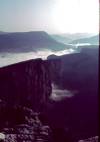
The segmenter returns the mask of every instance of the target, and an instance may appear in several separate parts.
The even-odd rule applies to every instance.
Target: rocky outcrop
[[[20,105],[26,106],[35,110],[36,111],[40,111],[40,110],[45,102],[47,101],[49,96],[51,93],[51,83],[49,74],[48,65],[43,63],[45,62],[40,59],[36,59],[38,60],[31,60],[19,63],[12,65],[6,67],[0,68],[0,99],[1,99],[9,103],[9,104]]]
[[[1,68],[0,69],[0,137],[0,141],[7,142],[51,142],[51,130],[49,126],[47,125],[43,125],[41,121],[39,119],[39,113],[43,110],[45,102],[46,103],[47,102],[52,90],[51,86],[51,82],[49,74],[48,65],[44,61],[40,59],[35,59],[37,60],[31,60],[15,64]]]
[[[4,128],[2,129],[2,133],[0,133],[0,142],[2,139],[2,142],[51,142],[52,138],[51,134],[51,130],[49,126],[45,125],[43,125],[39,119],[38,115],[39,114],[32,111],[33,110],[23,107],[25,108],[21,108],[21,109],[24,113],[24,120],[22,124],[15,125],[14,124],[12,128],[9,126],[8,128]],[[13,120],[13,117],[12,118]]]

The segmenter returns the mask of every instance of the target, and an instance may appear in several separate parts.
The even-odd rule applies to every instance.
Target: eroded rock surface
[[[47,101],[51,93],[51,83],[48,69],[48,65],[43,63],[45,62],[40,59],[36,59],[38,60],[31,60],[19,63],[12,65],[6,67],[0,68],[0,97],[3,101],[4,100],[10,104],[17,104],[29,107],[37,111],[41,111],[39,110],[42,109],[42,105]]]

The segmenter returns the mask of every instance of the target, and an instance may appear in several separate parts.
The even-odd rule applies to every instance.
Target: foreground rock
[[[0,140],[4,142],[51,142],[51,130],[49,126],[45,125],[43,125],[39,119],[38,114],[33,112],[32,110],[27,108],[26,108],[21,109],[25,112],[23,124],[15,125],[12,126],[12,128],[10,127],[12,125],[8,125],[10,126],[7,128],[3,128],[2,131],[2,133],[0,133]],[[13,120],[13,115],[12,118]],[[10,124],[10,122],[8,123]]]

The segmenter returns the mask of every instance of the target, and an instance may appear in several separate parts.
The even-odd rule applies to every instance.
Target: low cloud
[[[50,99],[54,100],[55,101],[60,101],[60,100],[74,96],[75,93],[68,90],[59,89],[55,84],[52,84],[52,93],[50,97]]]
[[[66,54],[69,54],[75,52],[75,50],[71,49],[65,49],[67,50],[57,51],[56,52],[49,50],[42,50],[41,52],[41,50],[34,52],[20,53],[1,53],[0,56],[0,67],[6,66],[12,64],[27,60],[31,59],[42,58],[43,60],[47,59],[48,56],[52,54],[58,55],[58,56]]]

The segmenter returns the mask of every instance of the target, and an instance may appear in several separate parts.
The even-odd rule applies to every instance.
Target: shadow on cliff
[[[87,49],[84,50],[84,52],[66,55],[60,56],[54,56],[54,55],[49,57],[47,62],[50,64],[49,68],[51,76],[52,83],[53,83],[58,86],[59,89],[66,90],[64,89],[69,90],[73,92],[77,92],[72,97],[63,99],[64,100],[56,101],[52,101],[46,106],[42,116],[40,116],[42,120],[47,121],[53,130],[54,132],[54,136],[57,142],[60,142],[64,137],[65,141],[77,141],[81,139],[84,139],[89,137],[98,135],[98,53],[98,49],[93,49],[93,53],[91,48],[89,48],[87,53]],[[62,136],[59,134],[63,133]],[[67,131],[65,130],[68,129]]]

